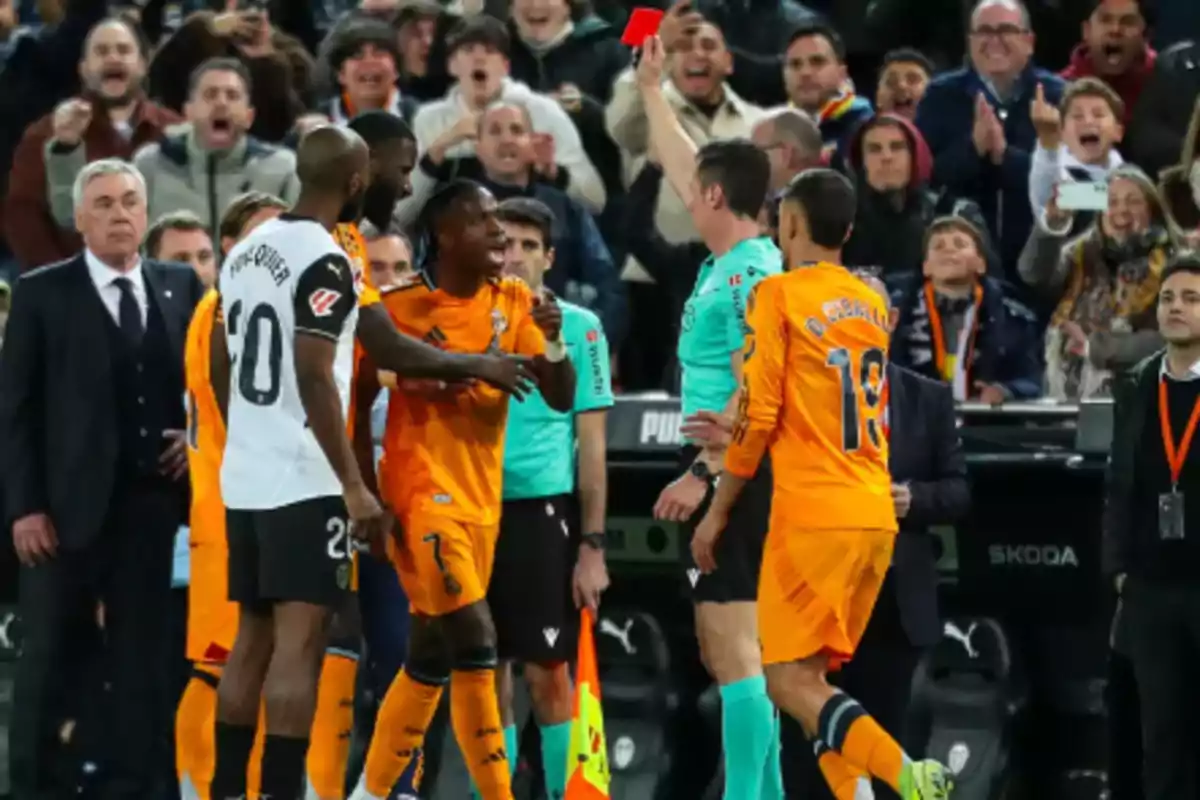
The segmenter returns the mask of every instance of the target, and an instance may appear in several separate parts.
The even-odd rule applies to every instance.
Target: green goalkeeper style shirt
[[[677,353],[682,370],[681,389],[682,412],[685,419],[699,411],[722,412],[738,387],[731,365],[731,354],[742,349],[746,332],[746,300],[753,286],[766,277],[782,272],[782,254],[768,237],[757,237],[741,241],[720,257],[711,256],[702,264],[692,292],[684,307]]]
[[[550,497],[573,492],[575,483],[576,447],[575,415],[582,413],[609,408],[613,405],[608,344],[598,317],[584,308],[559,300],[563,318],[562,338],[577,375],[575,399],[572,411],[565,414],[551,409],[537,390],[521,401],[510,399],[503,468],[503,500],[509,500]]]

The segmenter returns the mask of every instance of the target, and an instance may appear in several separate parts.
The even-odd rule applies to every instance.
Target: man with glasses
[[[1049,103],[1057,105],[1065,85],[1062,79],[1032,64],[1034,37],[1026,7],[1018,0],[980,0],[971,14],[968,36],[968,65],[942,75],[931,82],[917,112],[916,122],[935,156],[933,182],[979,204],[1006,269],[1014,278],[1017,259],[1033,224],[1027,200],[1031,153],[1036,137],[1030,115],[1030,104],[1040,84]]]

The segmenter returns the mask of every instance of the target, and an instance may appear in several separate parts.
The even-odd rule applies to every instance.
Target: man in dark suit
[[[104,798],[159,798],[159,762],[169,730],[169,710],[163,705],[173,538],[186,513],[186,457],[183,360],[184,333],[203,288],[192,269],[142,259],[138,251],[147,226],[145,182],[133,166],[116,159],[91,162],[79,175],[74,188],[76,225],[86,246],[83,254],[27,273],[18,283],[0,362],[0,484],[20,566],[19,609],[26,638],[16,677],[11,763],[14,800],[34,800],[74,793],[74,787],[56,786],[52,766],[58,739],[52,705],[64,685],[61,667],[69,623],[79,608],[103,607],[111,717],[106,721],[105,740],[115,744],[105,755]]]
[[[949,386],[889,363],[887,370],[888,400],[889,464],[893,480],[893,495],[899,526],[892,563],[856,655],[832,680],[857,699],[878,723],[907,748],[905,736],[913,675],[923,651],[940,641],[941,627],[937,602],[936,545],[929,526],[951,524],[964,518],[969,510],[970,496],[962,444],[957,429],[953,396]],[[782,724],[785,782],[789,797],[826,798],[831,797],[802,732],[785,718]],[[874,788],[876,798],[896,797],[888,787],[877,783]],[[880,280],[866,278],[887,302],[889,294]],[[896,314],[890,314],[894,328]]]

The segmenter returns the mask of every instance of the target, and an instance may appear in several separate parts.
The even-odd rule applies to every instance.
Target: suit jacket
[[[67,549],[81,548],[94,539],[102,527],[114,487],[118,447],[107,311],[90,277],[83,254],[22,275],[15,290],[5,345],[0,351],[0,483],[4,492],[5,529],[13,521],[34,512],[48,513],[55,526],[60,544]],[[192,312],[204,290],[193,270],[182,265],[142,260],[142,271],[149,299],[158,305],[182,381],[184,340]]]
[[[970,496],[962,443],[957,429],[953,395],[948,384],[927,378],[890,363],[887,374],[889,391],[889,465],[894,483],[908,483],[913,498],[908,514],[901,520],[893,557],[892,572],[902,624],[910,642],[917,647],[929,646],[939,641],[942,635],[937,603],[937,583],[935,541],[929,530],[930,525],[955,523],[969,512]]]

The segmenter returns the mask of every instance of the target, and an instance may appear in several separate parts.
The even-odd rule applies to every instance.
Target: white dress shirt
[[[120,326],[120,309],[121,289],[115,282],[122,277],[130,279],[133,295],[139,308],[143,329],[147,325],[148,305],[147,293],[142,273],[142,267],[140,259],[133,268],[124,273],[119,272],[100,261],[90,250],[85,249],[84,255],[89,274],[101,300],[115,322]]]

